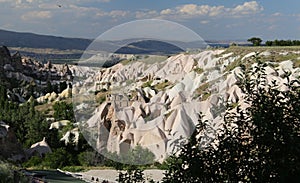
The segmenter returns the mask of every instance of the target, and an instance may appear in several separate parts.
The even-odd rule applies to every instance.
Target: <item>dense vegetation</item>
[[[264,64],[259,61],[259,65],[252,71],[246,71],[244,66],[245,76],[241,83],[241,87],[247,96],[246,99],[250,106],[243,110],[238,106],[235,112],[228,112],[225,116],[225,122],[216,140],[217,148],[209,144],[203,149],[200,148],[206,134],[204,132],[209,128],[206,121],[200,119],[196,130],[190,139],[188,144],[184,145],[178,156],[173,155],[167,162],[167,171],[165,175],[164,182],[168,183],[171,182],[299,182],[300,178],[300,160],[299,156],[300,150],[300,94],[299,79],[291,82],[288,78],[288,72],[286,76],[288,91],[279,91],[275,82],[271,85],[266,85],[266,76],[264,70]],[[250,79],[250,75],[256,75],[258,79]]]
[[[224,118],[225,123],[217,135],[215,142],[216,146],[207,143],[203,148],[203,141],[207,136],[206,132],[211,131],[207,121],[203,121],[200,115],[199,123],[189,142],[183,146],[177,154],[168,158],[164,164],[166,171],[163,182],[293,182],[298,182],[300,178],[300,160],[299,156],[300,150],[300,83],[299,79],[290,81],[289,77],[290,73],[285,73],[287,91],[279,91],[276,82],[266,84],[265,64],[257,58],[258,65],[252,70],[242,65],[243,74],[240,79],[239,85],[245,94],[247,103],[252,105],[243,110],[239,105],[235,108],[229,105],[228,110]],[[121,163],[111,161],[93,150],[81,136],[78,144],[70,143],[66,145],[59,140],[67,130],[72,129],[75,121],[71,103],[64,101],[53,103],[53,117],[57,120],[69,120],[73,123],[60,130],[55,129],[49,130],[50,123],[46,119],[45,114],[35,109],[37,104],[33,101],[22,104],[12,102],[7,98],[5,86],[0,86],[0,119],[10,125],[21,145],[25,148],[29,148],[31,144],[40,141],[45,137],[53,152],[43,157],[34,156],[22,165],[26,167],[55,168],[62,168],[66,166],[111,166],[119,170],[119,182],[144,182],[143,167],[132,164],[137,158],[142,157],[141,161],[152,162],[154,155],[139,146],[130,152],[126,157],[119,156],[115,153],[107,154],[112,159],[120,158]],[[0,169],[0,179],[2,174],[11,175],[11,173],[5,172],[10,165],[4,164]],[[49,84],[48,90],[54,90]],[[251,80],[250,76],[258,76]],[[133,159],[123,159],[128,157],[133,157]],[[127,170],[124,174],[121,170]]]
[[[260,46],[260,45],[262,41],[262,39],[257,37],[251,37],[253,38],[249,38],[247,41],[252,43],[254,47],[255,46]]]
[[[49,137],[47,131],[49,127],[46,122],[44,117],[40,113],[35,110],[35,106],[34,102],[30,102],[20,105],[16,103],[9,101],[6,94],[6,89],[4,86],[0,86],[0,121],[4,121],[9,125],[15,133],[19,141],[24,147],[28,147],[32,144],[43,139],[43,137]]]
[[[300,46],[300,40],[275,40],[273,41],[266,41],[266,46]]]
[[[3,121],[9,125],[11,130],[15,133],[17,139],[20,143],[23,148],[29,148],[33,144],[40,141],[45,137],[49,145],[52,149],[53,153],[47,154],[45,158],[37,157],[33,157],[23,165],[28,166],[36,166],[53,168],[57,168],[65,166],[75,165],[79,165],[84,164],[79,162],[78,158],[81,154],[91,150],[84,138],[80,136],[78,144],[73,144],[71,143],[66,146],[60,139],[62,137],[63,133],[72,128],[72,125],[64,127],[61,131],[54,129],[49,130],[50,124],[46,119],[46,116],[41,112],[35,109],[35,102],[31,101],[20,105],[20,104],[12,102],[7,99],[6,90],[5,86],[0,86],[0,121]],[[72,104],[64,102],[57,102],[53,105],[54,115],[55,120],[70,120],[71,122],[75,122],[73,111]]]
[[[279,40],[275,39],[277,40],[269,40],[265,42],[265,45],[268,46],[300,46],[300,40]],[[257,37],[251,37],[253,38],[249,38],[247,41],[252,43],[254,47],[255,46],[260,46],[263,40],[261,38]]]

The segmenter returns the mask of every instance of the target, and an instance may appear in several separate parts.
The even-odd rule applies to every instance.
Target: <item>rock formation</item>
[[[3,46],[0,49],[0,78],[6,86],[10,89],[9,94],[10,99],[19,102],[24,102],[32,96],[36,98],[46,95],[45,91],[49,88],[49,81],[52,86],[59,85],[60,82],[67,82],[67,85],[71,83],[73,78],[72,73],[67,64],[63,64],[62,68],[56,67],[49,61],[45,64],[27,57],[22,57],[19,52],[13,53],[12,57],[7,47]],[[57,97],[53,92],[50,99],[53,100]],[[29,92],[33,90],[35,92]]]
[[[25,160],[26,157],[23,151],[21,146],[17,140],[17,139],[14,133],[6,123],[2,121],[0,121],[0,155],[5,158],[14,161],[20,161]]]
[[[74,101],[87,96],[93,97],[93,92],[99,89],[99,83],[111,83],[102,91],[102,96],[106,94],[106,100],[97,107],[95,101],[88,100],[84,103],[85,109],[82,102],[75,108],[78,120],[83,131],[88,131],[85,136],[96,141],[94,145],[99,151],[106,150],[113,152],[124,153],[138,145],[149,149],[155,154],[156,160],[161,161],[169,154],[173,152],[180,143],[191,135],[198,121],[198,116],[201,112],[212,128],[206,143],[210,143],[214,138],[215,133],[222,122],[226,103],[233,103],[245,108],[244,95],[238,85],[242,73],[239,67],[229,69],[230,65],[236,62],[248,60],[257,53],[252,52],[245,55],[236,56],[232,53],[228,53],[223,50],[206,50],[194,55],[182,54],[173,56],[162,62],[149,64],[138,61],[125,65],[120,63],[109,68],[101,69],[93,74],[84,74],[83,70],[92,72],[86,68],[77,67],[79,79],[86,75],[86,79],[74,83],[73,90]],[[286,60],[274,68],[270,67],[266,69],[268,81],[276,80],[283,91],[285,87],[282,77],[284,71],[288,70],[292,73],[290,77],[291,79],[299,76],[299,68],[294,68],[292,62]],[[254,63],[251,67],[255,67]]]
[[[51,153],[52,151],[51,149],[46,141],[45,137],[44,136],[43,140],[32,145],[31,146],[30,148],[26,150],[26,153],[28,157],[30,157],[36,155],[41,156],[39,157],[44,157],[47,153]]]

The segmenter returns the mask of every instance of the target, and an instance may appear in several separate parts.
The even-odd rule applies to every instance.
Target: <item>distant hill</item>
[[[114,41],[100,41],[92,44],[91,49],[103,51],[132,54],[175,54],[181,52],[190,48],[205,48],[207,44],[203,41],[186,42],[174,41],[152,40],[146,39],[137,38],[133,39],[130,39]],[[94,41],[90,39],[76,38],[72,38],[60,37],[48,35],[41,35],[32,33],[28,33],[16,32],[4,30],[0,30],[0,46],[4,45],[8,47],[27,48],[46,49],[65,50],[85,50]],[[76,59],[80,58],[80,54],[76,53],[77,54],[69,53],[65,52],[64,54],[51,53],[47,52],[41,54],[33,51],[15,50],[13,51],[20,51],[23,55],[28,56],[34,57],[38,59],[44,58],[45,59],[63,59],[64,57],[69,58]],[[207,43],[211,46],[216,46],[227,47],[229,41],[225,42],[227,43],[216,41],[208,41]]]
[[[4,45],[8,47],[44,48],[48,48],[62,50],[84,50],[94,41],[90,39],[76,38],[72,38],[60,37],[48,35],[42,35],[31,33],[16,32],[4,30],[0,30],[0,45]],[[145,53],[151,52],[150,50],[162,48],[161,52],[162,51],[173,52],[180,46],[180,49],[193,48],[203,46],[203,41],[202,43],[192,42],[168,41],[169,44],[162,40],[152,40],[140,38],[133,38],[135,39],[130,39],[111,41],[102,41],[93,43],[93,47],[97,50],[101,49],[101,51],[113,51],[117,50],[122,47],[119,51],[130,51],[133,55],[136,51],[138,55],[142,51],[140,50],[145,50]],[[123,45],[130,45],[130,49]],[[133,44],[136,49],[132,49]],[[174,45],[176,46],[169,46]]]
[[[158,55],[169,54],[175,54],[184,51],[184,50],[175,45],[165,42],[161,41],[151,40],[141,40],[143,41],[134,42],[122,47],[115,52],[125,54],[129,53],[138,54],[154,54]]]
[[[52,36],[44,35],[40,35],[32,33],[24,33],[8,31],[4,30],[0,30],[0,45],[4,45],[8,47],[18,47],[39,48],[50,48],[62,50],[71,49],[81,50],[85,50],[92,41],[92,40],[87,39],[75,38],[68,38]]]

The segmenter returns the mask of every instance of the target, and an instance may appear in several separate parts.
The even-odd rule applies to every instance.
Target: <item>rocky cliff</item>
[[[72,74],[67,64],[63,66],[57,66],[50,63],[52,62],[45,63],[45,64],[27,57],[22,57],[18,51],[12,55],[11,54],[7,47],[3,46],[0,49],[0,76],[1,84],[5,85],[9,88],[8,95],[10,99],[14,101],[23,102],[31,96],[37,98],[46,94],[50,90],[54,90],[55,85],[60,86],[58,85],[62,82],[72,83]],[[61,91],[65,89],[64,87]]]
[[[273,52],[265,50],[256,53],[251,51],[240,53],[230,50],[206,50],[196,54],[181,54],[170,57],[164,61],[151,64],[146,63],[142,60],[134,61],[124,64],[120,63],[109,68],[95,70],[85,67],[76,66],[70,69],[78,73],[74,83],[73,92],[76,116],[81,125],[81,129],[88,140],[98,151],[106,151],[124,153],[138,145],[147,148],[155,154],[156,160],[161,161],[169,154],[173,152],[180,143],[191,135],[198,121],[199,113],[203,114],[211,128],[205,143],[211,142],[214,138],[215,133],[222,123],[227,104],[239,105],[243,108],[247,106],[244,102],[243,93],[237,84],[243,75],[239,64],[244,63],[250,68],[255,68],[255,62],[253,56],[259,57],[268,64],[266,71],[268,82],[276,81],[280,89],[285,90],[283,75],[287,71],[291,73],[290,79],[299,77],[300,69],[295,66],[295,62],[299,62],[300,51],[281,51]],[[284,54],[291,55],[296,59],[273,62],[274,56],[279,56]]]

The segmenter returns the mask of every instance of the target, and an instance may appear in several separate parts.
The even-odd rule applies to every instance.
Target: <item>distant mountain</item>
[[[10,47],[18,47],[39,48],[50,48],[62,50],[71,49],[81,50],[85,50],[92,41],[92,40],[87,39],[75,38],[55,37],[57,36],[40,35],[31,33],[24,33],[8,31],[4,30],[0,30],[0,45],[4,45]]]
[[[184,51],[183,49],[177,46],[163,41],[149,40],[141,40],[143,41],[134,42],[129,44],[125,46],[120,48],[121,49],[116,50],[116,53],[127,54],[127,53],[136,54],[154,54],[158,55],[169,54],[175,54]]]
[[[202,48],[206,48],[207,44],[203,41],[184,42],[180,41],[151,40],[143,38],[138,38],[121,40],[111,41],[100,41],[94,42],[90,39],[76,38],[71,38],[61,37],[46,35],[42,35],[31,33],[26,33],[16,32],[4,30],[0,30],[0,46],[4,45],[8,47],[14,47],[44,49],[69,50],[86,50],[89,46],[89,49],[93,50],[102,51],[106,51],[111,53],[118,52],[116,53],[139,54],[175,54],[181,52],[190,48],[195,49]],[[44,54],[33,52],[35,51],[24,51],[16,50],[24,55],[34,57],[38,59],[44,58],[49,59],[61,59],[65,56],[63,54],[59,54],[53,55],[54,54],[48,52]],[[220,41],[207,41],[208,45],[212,46],[216,46],[227,47],[229,42],[229,41],[224,42]],[[70,56],[70,53],[65,53],[67,58],[77,59],[81,57],[79,53]],[[51,57],[49,58],[50,53]]]

